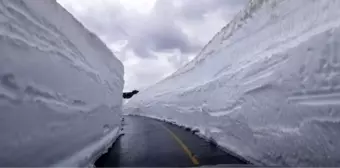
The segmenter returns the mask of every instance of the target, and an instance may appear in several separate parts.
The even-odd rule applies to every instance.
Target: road
[[[227,153],[190,132],[180,127],[156,120],[144,117],[130,116],[126,116],[123,129],[124,135],[118,139],[108,153],[99,158],[95,164],[96,167],[189,167],[206,165],[229,164],[238,164],[245,165],[249,164],[247,161],[233,156]]]

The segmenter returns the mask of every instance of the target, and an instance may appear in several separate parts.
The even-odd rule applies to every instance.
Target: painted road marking
[[[168,131],[171,135],[177,142],[182,148],[189,157],[193,163],[195,165],[199,165],[199,161],[197,159],[192,153],[186,145],[182,142],[178,136],[165,126],[161,124],[160,124],[166,131],[167,129],[167,133]]]

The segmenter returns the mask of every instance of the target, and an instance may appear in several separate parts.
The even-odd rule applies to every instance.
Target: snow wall
[[[216,140],[220,145],[259,164],[271,165],[302,166],[340,166],[340,23],[340,1],[336,0],[251,0],[244,11],[240,13],[207,44],[195,59],[165,79],[140,93],[127,104],[126,109],[127,114],[141,115],[178,122],[178,124],[200,129],[201,133]]]
[[[113,141],[119,128],[122,102],[121,97],[124,83],[123,78],[123,66],[100,39],[86,29],[54,0],[0,0],[0,167],[23,166],[27,167],[46,166],[57,164],[62,160],[65,166],[83,166],[93,161],[93,157],[103,150],[109,142]],[[78,153],[84,150],[88,153]],[[102,144],[94,145],[97,141]]]

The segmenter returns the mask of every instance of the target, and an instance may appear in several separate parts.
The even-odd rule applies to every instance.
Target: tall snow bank
[[[221,145],[249,159],[268,165],[311,166],[340,166],[340,160],[340,27],[340,1],[334,0],[252,0],[246,9],[217,34],[194,60],[164,80],[142,92],[129,102],[126,108],[127,113],[153,117],[175,121],[179,124],[199,128],[203,134],[214,139]]]
[[[86,29],[54,0],[0,0],[0,166],[49,166],[74,155],[94,144],[109,138],[113,139],[116,135],[120,120],[122,101],[121,97],[124,83],[123,78],[123,66],[104,44],[93,34]],[[72,156],[74,165],[66,166],[77,166],[78,162],[84,164],[86,160],[78,160]],[[93,149],[90,153],[79,159],[91,159],[91,152],[98,149]]]

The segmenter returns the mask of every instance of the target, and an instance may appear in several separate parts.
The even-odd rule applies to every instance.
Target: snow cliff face
[[[86,29],[54,0],[0,0],[0,134],[0,166],[48,166],[73,155],[106,135],[112,135],[112,131],[117,131],[120,119],[122,102],[121,97],[124,83],[123,78],[123,66],[100,40]]]
[[[127,113],[147,116],[174,121],[183,125],[199,128],[202,134],[213,138],[221,145],[249,159],[265,165],[316,166],[340,166],[340,158],[340,101],[340,0],[252,0],[243,12],[239,14],[209,42],[195,59],[167,78],[142,92],[128,103],[126,109]]]

